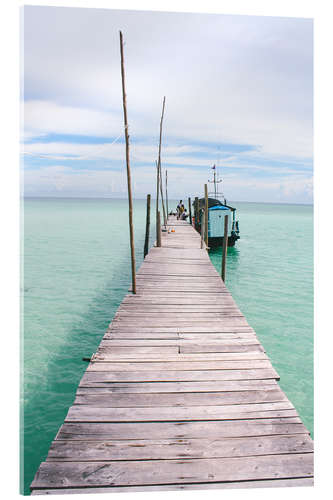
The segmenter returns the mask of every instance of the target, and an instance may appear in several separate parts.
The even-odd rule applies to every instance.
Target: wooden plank
[[[313,442],[307,434],[297,434],[285,436],[264,436],[227,438],[197,439],[179,439],[157,440],[147,439],[134,441],[130,440],[88,441],[66,441],[56,440],[52,444],[46,461],[106,461],[129,460],[164,460],[177,459],[220,458],[264,455],[304,453],[313,452]]]
[[[103,338],[103,341],[108,340],[124,341],[137,340],[146,340],[163,341],[170,340],[183,342],[194,341],[195,343],[206,342],[213,343],[228,339],[240,340],[245,339],[253,339],[258,340],[255,334],[251,332],[244,332],[240,333],[236,332],[229,332],[216,334],[212,333],[203,335],[199,333],[195,334],[169,333],[165,333],[155,332],[151,333],[141,332],[132,332],[112,331],[114,332],[107,331]]]
[[[141,346],[113,346],[111,342],[109,348],[100,348],[101,352],[106,352],[112,353],[115,355],[125,356],[131,354],[133,354],[135,357],[141,355],[151,355],[155,354],[161,356],[161,347],[147,346],[139,347]],[[163,352],[166,356],[169,355],[175,355],[179,352],[179,348],[176,346],[163,346]]]
[[[314,484],[313,478],[307,478],[285,479],[263,480],[255,481],[227,482],[201,483],[195,484],[191,483],[181,484],[174,484],[153,486],[149,485],[141,486],[102,487],[96,488],[92,487],[64,489],[62,488],[33,490],[32,495],[77,494],[115,493],[151,492],[166,491],[191,490],[240,489],[258,488],[297,487],[312,487]]]
[[[119,340],[107,339],[103,340],[99,348],[99,352],[116,352],[120,354],[133,351],[138,354],[153,353],[177,355],[178,353],[183,354],[224,353],[233,352],[237,353],[246,352],[264,352],[264,349],[257,339],[252,338],[248,339],[242,339],[242,343],[237,339],[228,339],[212,342],[207,341],[199,343],[186,340],[148,340],[144,339],[132,340]]]
[[[179,328],[174,326],[166,327],[160,327],[156,326],[156,327],[152,326],[148,327],[144,326],[137,326],[133,325],[131,326],[127,325],[123,327],[121,323],[117,325],[112,323],[109,327],[107,331],[107,333],[118,332],[132,332],[137,333],[135,332],[154,333],[173,333],[178,334]]]
[[[174,303],[178,300],[166,297],[165,296],[165,304],[161,304],[164,302],[162,296],[159,304],[150,300],[145,301],[141,300],[123,303],[119,309],[120,312],[125,311],[131,311],[140,307],[144,304],[147,310],[157,311],[161,309],[171,311],[179,312],[196,310],[199,311],[213,311],[237,309],[239,312],[239,307],[230,300],[222,301],[215,300],[211,302],[207,301],[203,303],[199,302],[198,298],[194,301],[183,301],[183,303]],[[199,284],[195,283],[193,284],[196,286]],[[165,305],[168,307],[163,307]]]
[[[32,484],[32,488],[51,487],[80,487],[92,485],[104,486],[117,485],[132,485],[225,481],[236,481],[262,479],[313,477],[313,459],[312,454],[307,454],[274,455],[250,457],[241,457],[224,459],[204,459],[182,460],[102,462],[46,462],[42,463]]]
[[[215,392],[238,391],[244,390],[248,391],[257,390],[264,390],[279,387],[277,383],[274,379],[262,380],[215,381],[179,382],[157,382],[151,383],[147,382],[141,383],[120,383],[110,382],[107,372],[86,372],[80,382],[77,394],[88,393],[91,387],[98,388],[112,392],[129,393],[161,393],[170,392],[175,393],[182,392]]]
[[[122,383],[109,382],[104,380],[96,381],[95,380],[89,381],[86,377],[80,384],[76,393],[78,395],[94,393],[106,393],[110,394],[119,393],[125,394],[129,393],[133,394],[140,393],[212,393],[235,392],[244,391],[248,392],[255,391],[265,391],[277,387],[275,379],[270,379],[265,382],[256,380],[244,381],[225,381],[224,383],[219,381],[212,381],[204,382],[200,381],[194,382],[164,382]],[[91,372],[91,374],[95,374],[96,372]],[[97,372],[103,374],[104,372]]]
[[[241,330],[242,331],[226,332],[222,332],[218,333],[210,332],[209,333],[205,332],[204,334],[200,333],[178,333],[179,338],[188,341],[193,341],[198,342],[202,341],[210,344],[216,342],[214,341],[219,341],[224,340],[228,338],[233,339],[257,339],[256,335],[253,331]]]
[[[155,370],[125,371],[115,371],[112,364],[104,366],[98,365],[99,370],[88,369],[85,374],[99,376],[100,373],[109,380],[116,382],[141,382],[182,381],[209,381],[242,380],[260,380],[273,379],[278,380],[279,376],[273,368],[263,369],[222,370],[179,370],[169,370],[159,371]]]
[[[106,333],[118,332],[137,333],[162,333],[191,334],[203,334],[232,333],[255,332],[249,325],[240,325],[236,326],[224,325],[211,325],[207,326],[197,325],[188,327],[184,326],[179,327],[169,326],[159,327],[161,326],[152,326],[124,325],[120,324],[112,324],[108,329]]]
[[[264,350],[261,344],[257,344],[253,339],[247,342],[244,339],[243,342],[232,343],[228,343],[224,342],[213,344],[210,343],[205,345],[203,344],[198,344],[180,345],[179,350],[180,354],[193,353],[210,353],[233,352],[238,352],[236,353],[245,352],[252,352],[256,351],[263,352]]]
[[[171,296],[160,297],[160,302],[149,300],[145,301],[141,300],[134,301],[123,304],[121,310],[127,310],[129,311],[135,308],[145,306],[145,309],[157,310],[160,309],[171,311],[176,310],[179,312],[184,310],[189,311],[196,309],[197,311],[204,310],[215,310],[217,309],[222,310],[237,307],[230,301],[225,301],[216,299],[209,301],[201,302],[198,297],[192,300],[178,299]]]
[[[94,407],[83,405],[74,405],[70,407],[65,422],[123,422],[146,421],[213,420],[222,420],[258,418],[271,418],[287,416],[297,416],[297,412],[293,408],[292,404],[288,400],[281,402],[262,403],[254,404],[242,404],[219,406],[211,406],[151,407],[145,408],[137,406],[134,412],[132,407],[121,408]]]
[[[92,371],[107,371],[111,369],[114,371],[147,371],[151,370],[156,371],[184,371],[189,370],[193,371],[200,370],[237,370],[246,369],[267,368],[271,368],[271,363],[267,360],[257,359],[259,360],[225,361],[188,361],[189,362],[181,360],[177,361],[161,362],[153,360],[149,362],[139,362],[134,361],[124,362],[117,362],[113,360],[108,361],[113,365],[108,364],[106,359],[104,359],[99,362],[89,363],[87,370]]]
[[[187,325],[194,329],[198,326],[204,327],[208,329],[211,328],[216,328],[224,326],[239,325],[248,326],[248,324],[244,317],[244,316],[236,314],[224,315],[224,317],[221,313],[220,317],[208,318],[204,315],[198,316],[194,319],[191,319],[191,316],[187,317],[183,316],[178,318],[176,322],[171,316],[157,317],[140,317],[138,316],[134,318],[128,317],[121,317],[114,318],[112,324],[119,323],[123,325],[144,326],[146,327],[153,326],[159,327],[164,326],[174,327],[176,323],[179,329]]]
[[[208,326],[206,326],[207,322],[204,318],[195,320],[187,319],[178,320],[177,323],[179,329],[186,328],[190,328],[198,331],[199,326],[218,331],[221,326],[234,327],[247,326],[247,322],[244,318],[235,316],[231,317],[226,316],[224,319],[217,319]],[[149,318],[130,318],[114,319],[112,326],[121,325],[122,328],[135,327],[156,327],[161,328],[172,327],[173,323],[171,318],[157,318],[159,319]]]
[[[228,310],[212,311],[181,311],[175,312],[163,311],[144,311],[143,313],[140,307],[141,311],[136,310],[134,311],[124,311],[118,312],[115,316],[115,320],[121,320],[129,318],[134,318],[135,320],[138,318],[143,318],[152,320],[171,319],[173,324],[181,320],[186,320],[190,319],[194,320],[193,322],[198,319],[208,320],[212,318],[215,320],[221,319],[223,321],[225,317],[244,317],[236,308]]]
[[[62,440],[93,440],[105,441],[113,439],[120,440],[124,440],[129,439],[133,440],[142,439],[147,439],[147,435],[151,439],[177,439],[216,438],[225,438],[253,436],[263,436],[297,434],[309,434],[300,418],[294,416],[292,417],[243,420],[193,421],[160,422],[110,423],[71,423],[65,422],[61,427],[57,435],[57,439]]]
[[[177,340],[180,338],[178,333],[176,332],[164,333],[166,332],[154,332],[150,333],[142,332],[126,332],[114,330],[115,331],[107,331],[104,336],[102,340],[113,340],[117,339],[122,340],[132,339],[153,340]]]
[[[149,305],[149,304],[159,306],[164,303],[176,307],[182,304],[185,306],[214,306],[218,305],[221,307],[238,307],[228,292],[224,289],[220,289],[216,292],[211,291],[205,292],[200,295],[198,290],[193,292],[193,291],[185,294],[180,291],[176,291],[171,295],[161,287],[157,287],[156,279],[151,282],[151,288],[147,287],[144,289],[146,283],[142,283],[142,290],[137,292],[135,299],[127,298],[123,304],[123,306],[133,307],[137,304],[143,303]],[[196,287],[203,289],[207,286],[213,285],[213,283],[207,284],[195,281],[182,284],[187,287],[192,287],[192,290],[196,290]],[[158,280],[166,289],[170,286],[174,287],[180,281],[176,279],[174,283],[175,284]],[[213,288],[217,288],[215,283]],[[202,302],[200,299],[202,296]]]
[[[186,346],[145,347],[131,346],[123,347],[112,347],[112,340],[109,347],[100,347],[93,361],[101,361],[111,359],[114,361],[125,361],[127,358],[130,362],[134,360],[141,361],[144,359],[153,359],[156,361],[185,361],[205,359],[211,360],[215,359],[213,355],[234,354],[236,358],[229,358],[232,360],[236,359],[241,354],[249,354],[249,359],[267,359],[262,356],[258,356],[258,354],[265,354],[262,346],[257,344],[243,345],[224,344],[220,345],[216,344],[206,346],[201,349],[199,345],[193,346],[193,348],[186,349]],[[176,353],[187,349],[190,352],[180,352],[178,357]],[[166,349],[174,349],[171,353]],[[116,359],[118,353],[121,359]],[[168,351],[163,355],[163,350]]]
[[[112,351],[108,352],[108,348],[101,347],[96,354],[92,362],[93,363],[97,362],[103,358],[108,362],[112,361],[120,363],[136,362],[141,363],[148,362],[163,362],[167,363],[172,362],[176,362],[207,361],[211,362],[230,361],[252,361],[254,360],[269,361],[267,354],[261,351],[245,352],[233,352],[213,353],[209,352],[205,353],[191,353],[169,354],[163,354],[163,349],[159,348],[159,354],[141,354],[137,353],[128,355],[129,351],[126,351],[126,354],[122,355],[118,354],[112,354]],[[236,368],[242,365],[236,365],[235,364]]]
[[[194,272],[201,269],[207,271],[210,277],[211,276],[217,277],[216,269],[212,269],[210,261],[202,260],[175,259],[156,259],[154,260],[146,259],[144,263],[138,272],[138,276],[144,277],[149,276],[152,270],[157,272],[160,271],[160,274],[164,277],[168,276],[161,271],[175,270],[179,271],[181,276],[183,272]]]
[[[211,267],[209,263],[206,265],[196,265],[190,266],[176,265],[165,265],[161,263],[156,266],[155,264],[151,264],[151,265],[147,263],[141,268],[137,274],[139,276],[144,273],[146,277],[151,276],[161,275],[166,276],[178,275],[180,277],[185,277],[189,276],[196,277],[216,277],[216,271]],[[220,288],[220,283],[218,284],[219,288]]]
[[[227,314],[231,315],[235,314],[244,316],[236,306],[231,305],[225,306],[220,305],[212,306],[175,306],[161,306],[157,307],[152,305],[147,306],[143,311],[142,305],[138,304],[120,308],[114,317],[140,316],[148,314],[154,317],[158,315],[161,317],[168,317],[171,313],[174,319],[188,315],[202,316],[209,318],[212,316],[218,318]]]
[[[77,394],[74,403],[76,405],[87,405],[100,408],[104,407],[111,408],[140,408],[194,406],[220,406],[272,402],[287,401],[287,398],[280,388],[252,391],[206,392],[191,393],[187,392],[183,393],[128,393],[124,394],[120,393],[112,393],[105,391],[102,392],[91,388],[89,393]]]

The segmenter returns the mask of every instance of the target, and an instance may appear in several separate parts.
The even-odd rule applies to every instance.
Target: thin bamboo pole
[[[191,199],[189,196],[188,200],[189,212],[189,223],[192,224],[192,219],[191,204]]]
[[[159,174],[160,180],[160,189],[162,205],[163,213],[164,226],[166,227],[167,221],[166,216],[166,212],[165,208],[163,192],[162,179],[162,175],[161,164],[159,165],[160,171],[160,176]]]
[[[166,202],[167,214],[167,218],[169,214],[168,203],[168,197],[167,184],[168,178],[167,171],[166,169],[165,178],[165,182],[166,198]]]
[[[144,259],[148,252],[149,242],[150,222],[150,211],[151,199],[151,195],[149,194],[147,194],[147,199],[146,218],[146,231],[145,235],[144,254]]]
[[[162,130],[163,119],[164,115],[165,103],[165,97],[164,95],[163,101],[161,118],[160,123],[159,147],[158,155],[157,170],[157,186],[156,207],[156,231],[157,229],[157,220],[159,208],[159,199],[160,181],[160,177],[159,179],[160,173],[161,153]]]
[[[208,193],[207,184],[204,185],[205,199],[205,231],[204,236],[207,249],[208,247]]]
[[[223,282],[225,282],[226,272],[227,249],[228,245],[228,215],[225,215],[224,222],[224,236],[223,240],[222,259],[222,263],[221,274]]]
[[[126,153],[127,179],[128,192],[129,214],[129,227],[130,237],[131,259],[132,281],[132,293],[136,295],[136,278],[135,271],[136,273],[135,255],[134,242],[133,219],[133,209],[132,198],[131,177],[130,165],[129,148],[129,136],[128,131],[127,108],[126,102],[125,79],[124,63],[123,42],[123,38],[121,30],[120,33],[120,42],[121,64],[122,88],[123,102],[124,124],[125,131]]]
[[[158,170],[157,177],[157,181],[159,184],[158,196],[161,195],[162,206],[164,218],[164,226],[166,226],[166,220],[165,209],[163,193],[162,184],[162,175],[160,167],[157,161],[155,161],[157,170]],[[159,202],[159,197],[157,200],[158,204]]]

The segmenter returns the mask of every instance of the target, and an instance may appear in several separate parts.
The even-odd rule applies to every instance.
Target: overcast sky
[[[168,170],[169,198],[201,195],[213,164],[217,165],[223,181],[223,191],[229,201],[247,201],[312,203],[312,172],[313,54],[312,21],[308,19],[170,13],[46,7],[24,7],[24,71],[22,83],[24,106],[24,177],[24,195],[29,196],[68,196],[125,197],[127,192],[122,106],[119,42],[119,29],[123,32],[125,43],[126,83],[134,197],[141,198],[155,191],[155,162],[158,152],[159,125],[163,95],[166,99],[162,153],[162,168]]]

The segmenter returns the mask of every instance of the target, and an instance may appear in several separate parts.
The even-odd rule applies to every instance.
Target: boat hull
[[[221,237],[209,237],[208,240],[208,245],[211,249],[212,248],[222,247],[224,238],[223,236]],[[239,238],[239,236],[236,236],[232,235],[228,237],[228,247],[232,247],[236,244],[235,243]]]

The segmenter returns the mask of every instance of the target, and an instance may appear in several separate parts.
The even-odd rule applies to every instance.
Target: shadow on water
[[[128,272],[128,279],[123,273],[123,279],[115,285],[115,280],[110,280],[103,289],[98,292],[91,302],[88,309],[82,316],[78,324],[71,328],[61,348],[54,352],[47,366],[46,381],[42,388],[34,387],[29,387],[27,392],[33,396],[24,404],[24,432],[20,432],[25,444],[21,467],[21,473],[25,474],[21,479],[21,491],[24,483],[24,495],[30,495],[29,487],[41,461],[45,460],[49,447],[65,417],[69,407],[73,402],[77,386],[87,367],[87,363],[82,361],[82,357],[89,357],[96,351],[105,331],[129,287],[130,277]]]

